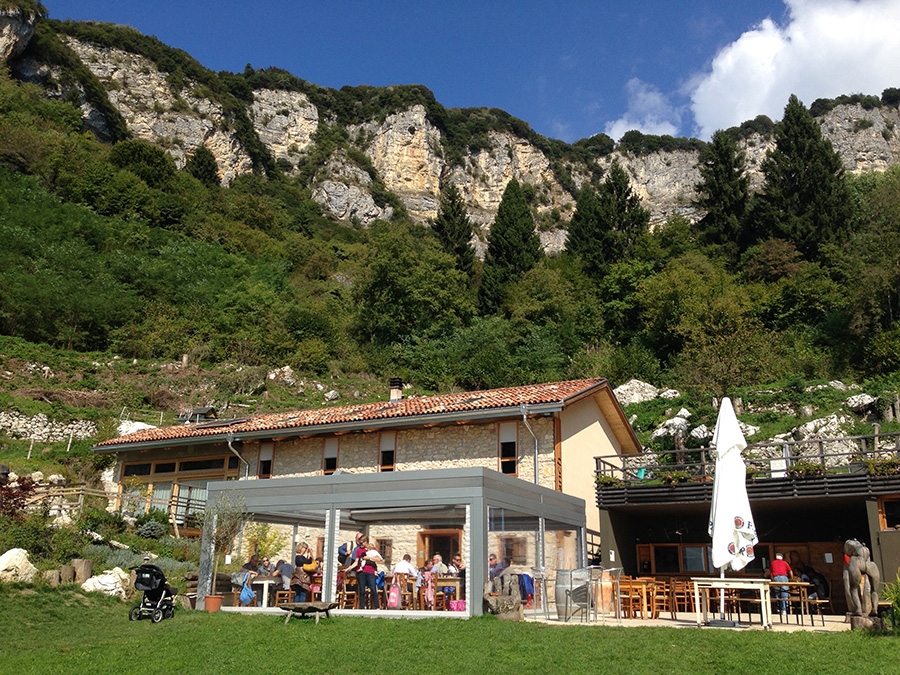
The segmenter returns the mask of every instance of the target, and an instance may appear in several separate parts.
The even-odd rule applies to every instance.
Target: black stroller
[[[128,619],[134,621],[149,617],[155,623],[161,622],[165,618],[173,618],[175,611],[175,599],[177,591],[168,585],[164,574],[160,568],[146,563],[136,567],[136,578],[134,584],[135,589],[143,592],[142,601],[131,608]]]

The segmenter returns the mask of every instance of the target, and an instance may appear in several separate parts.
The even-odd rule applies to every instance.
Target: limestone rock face
[[[0,9],[0,61],[5,61],[16,56],[23,51],[33,36],[36,22],[38,17],[34,14],[24,13],[17,9]]]
[[[230,125],[221,106],[202,95],[198,83],[188,80],[178,97],[174,94],[163,74],[150,59],[121,50],[102,48],[71,38],[66,38],[66,42],[105,87],[110,101],[126,121],[130,131],[136,137],[163,145],[175,161],[177,167],[182,169],[189,155],[200,145],[205,145],[216,158],[221,182],[227,186],[236,176],[253,170],[250,157],[232,134],[225,131]]]
[[[632,379],[626,383],[614,389],[614,393],[620,405],[625,406],[635,403],[640,403],[654,399],[659,395],[659,390],[654,386],[636,379]]]
[[[337,151],[330,159],[322,170],[317,174],[316,183],[312,191],[312,198],[328,212],[342,220],[358,219],[364,226],[377,219],[389,219],[393,213],[393,207],[386,205],[382,207],[376,204],[370,189],[372,179],[367,173],[352,163],[343,151]]]
[[[251,109],[254,127],[260,139],[269,149],[276,160],[285,159],[296,168],[303,153],[312,143],[312,137],[318,127],[319,119],[318,109],[309,100],[306,95],[299,92],[262,89],[254,92],[254,100]]]

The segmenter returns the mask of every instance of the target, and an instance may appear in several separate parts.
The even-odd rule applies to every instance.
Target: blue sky
[[[604,131],[617,140],[629,129],[706,138],[716,129],[731,126],[764,113],[778,120],[789,95],[794,92],[808,105],[817,98],[860,92],[879,95],[885,87],[900,87],[900,0],[639,0],[621,1],[593,0],[412,0],[379,2],[359,0],[258,0],[43,0],[52,18],[124,23],[185,51],[211,70],[241,71],[247,63],[256,68],[276,66],[321,86],[425,84],[446,107],[498,107],[528,122],[538,133],[570,142]]]

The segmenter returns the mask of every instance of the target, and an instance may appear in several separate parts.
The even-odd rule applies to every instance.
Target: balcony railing
[[[748,445],[742,453],[749,478],[776,478],[795,477],[800,473],[807,475],[877,472],[891,473],[900,467],[900,431],[891,433],[823,439],[758,443]],[[662,452],[648,450],[637,456],[610,455],[595,457],[599,486],[655,482],[672,483],[710,479],[715,475],[715,449],[708,447]]]

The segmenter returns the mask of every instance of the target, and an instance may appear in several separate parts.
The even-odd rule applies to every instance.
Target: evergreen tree
[[[473,230],[460,194],[455,185],[450,184],[441,195],[440,206],[436,219],[432,222],[432,228],[446,253],[454,256],[456,260],[456,267],[471,279],[474,275],[475,263],[475,252],[471,242]]]
[[[576,208],[568,227],[568,235],[565,248],[570,254],[579,258],[586,274],[594,279],[601,279],[608,265],[606,253],[611,244],[610,240],[610,231],[604,226],[600,198],[592,185],[586,183],[579,192],[576,201]]]
[[[852,214],[852,209],[841,160],[829,141],[823,137],[820,126],[796,96],[792,94],[785,109],[783,120],[776,128],[775,135],[776,147],[768,153],[762,168],[766,180],[753,215],[758,238],[776,237],[790,240],[809,259],[815,259],[822,244],[838,241],[845,236]]]
[[[193,154],[188,160],[185,167],[189,173],[209,188],[220,184],[218,173],[218,167],[213,153],[204,145],[200,145],[196,149]]]
[[[650,214],[641,204],[640,199],[632,189],[627,175],[618,162],[614,159],[597,195],[587,184],[579,193],[575,212],[569,226],[569,237],[567,241],[567,250],[581,259],[585,272],[598,282],[607,274],[610,264],[632,257],[634,245],[639,237],[648,230]]]
[[[533,268],[541,258],[540,239],[535,232],[534,221],[520,184],[513,178],[505,188],[496,217],[488,235],[488,246],[484,263],[484,271],[479,289],[479,306],[484,315],[495,313],[502,303],[504,288],[509,281],[516,279]]]
[[[699,158],[699,169],[701,180],[695,188],[699,198],[693,204],[706,211],[706,215],[699,221],[698,226],[702,240],[706,243],[724,247],[732,251],[732,258],[736,259],[738,251],[744,250],[746,242],[741,241],[741,227],[746,214],[749,192],[749,178],[746,172],[746,157],[744,152],[739,150],[733,136],[720,130],[713,134],[712,141],[701,150]]]

